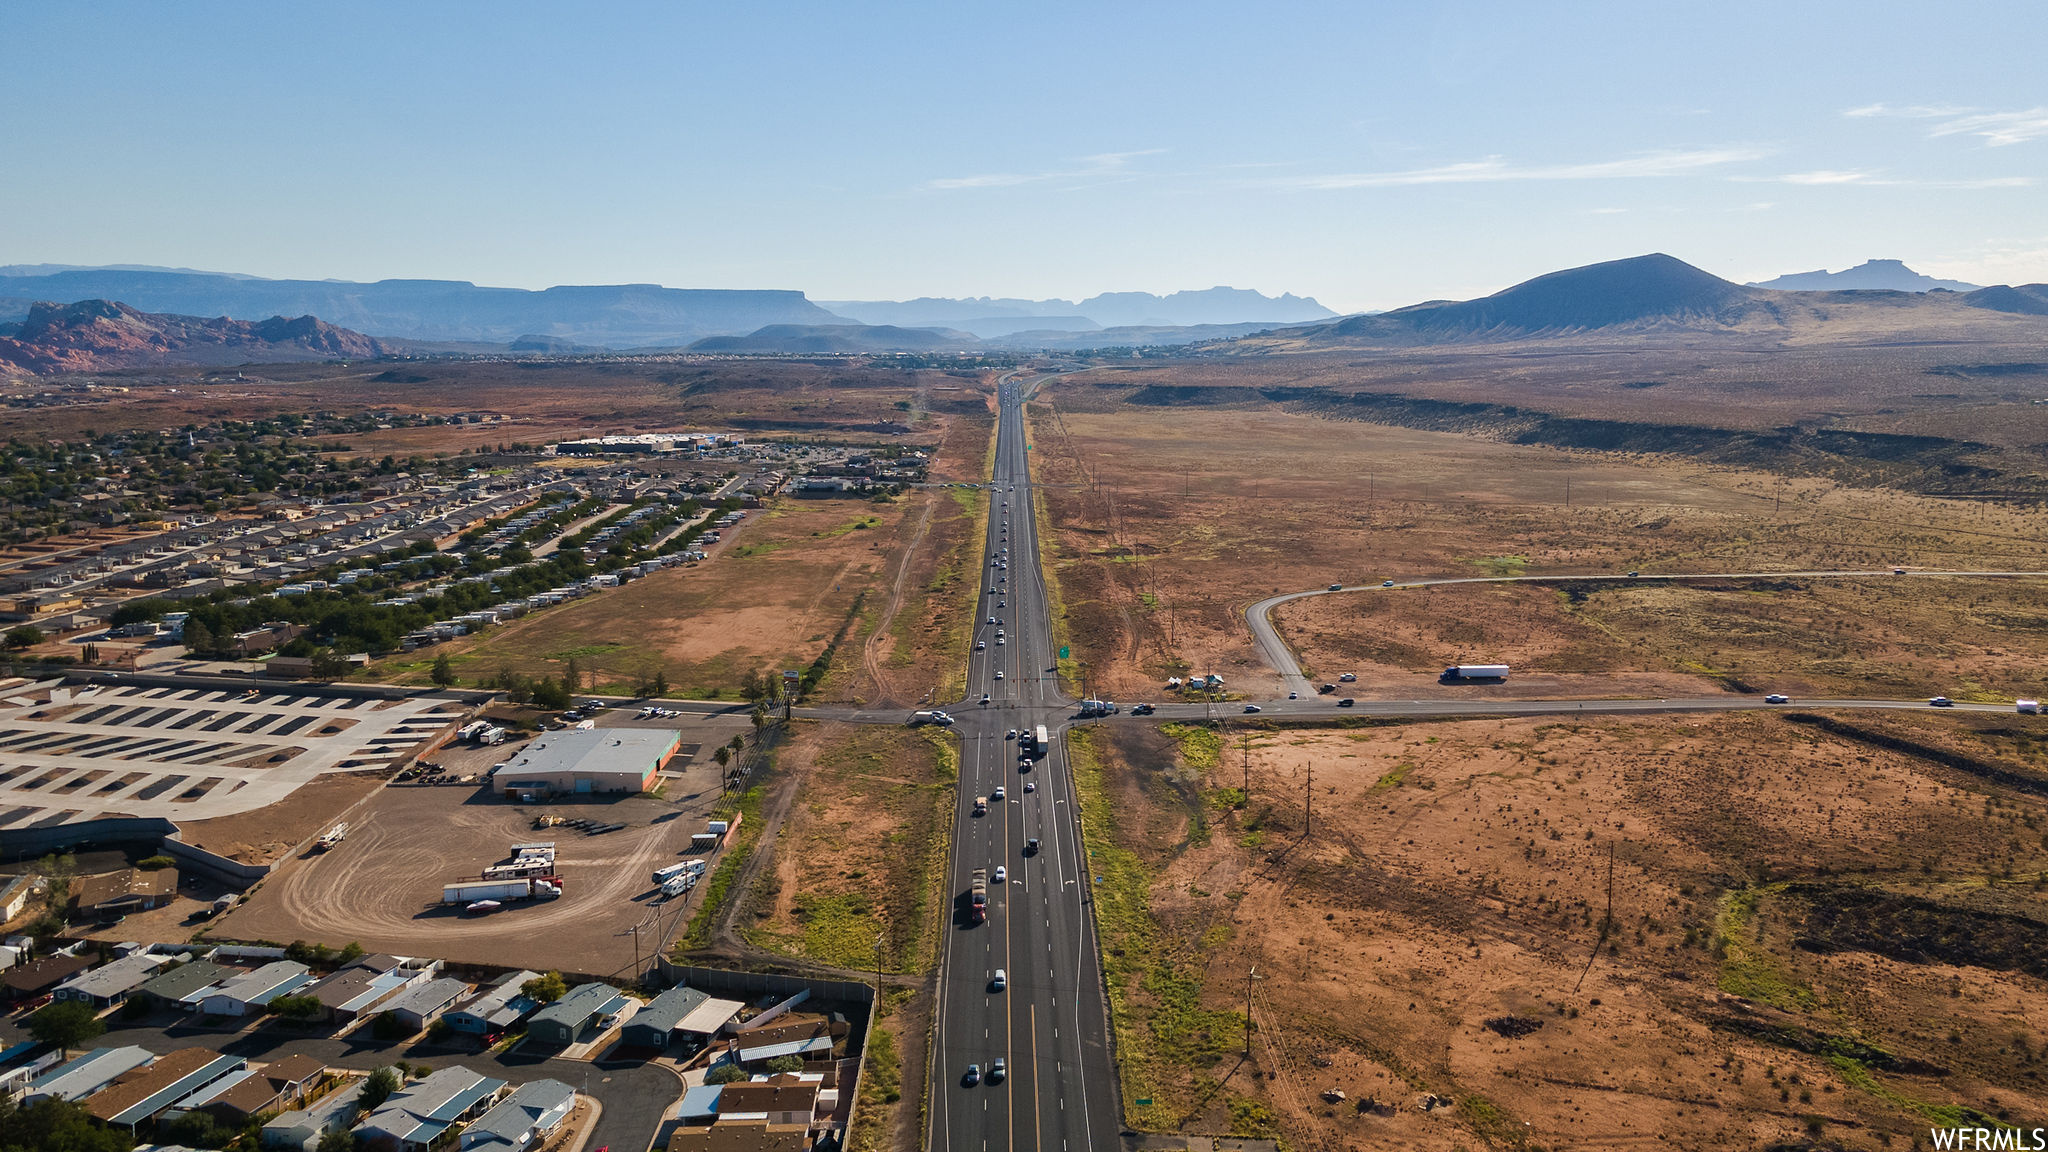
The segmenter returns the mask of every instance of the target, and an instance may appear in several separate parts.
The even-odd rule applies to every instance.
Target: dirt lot
[[[2048,662],[2048,580],[1907,579],[1888,576],[1855,580],[1787,579],[1636,584],[1480,585],[1377,591],[1296,600],[1277,609],[1274,617],[1312,678],[1355,672],[1362,696],[1439,694],[1434,673],[1452,663],[1506,662],[1517,674],[1505,684],[1487,687],[1489,694],[1519,696],[1703,695],[1722,690],[1783,692],[1794,695],[1976,698],[1999,701],[2039,694]]]
[[[770,874],[747,895],[740,922],[749,944],[838,967],[920,973],[935,963],[953,788],[958,772],[954,742],[937,730],[836,724],[804,724],[777,753],[778,769],[796,773],[804,783],[774,845]]]
[[[388,771],[322,774],[294,791],[286,799],[254,811],[206,820],[179,821],[179,840],[243,863],[260,864],[277,860],[306,839],[325,831],[357,804],[377,790],[392,773]]]
[[[509,804],[482,787],[393,784],[356,813],[346,842],[328,853],[289,860],[256,890],[250,901],[207,929],[220,939],[359,943],[372,950],[601,975],[634,970],[634,926],[640,925],[639,955],[647,959],[695,901],[696,894],[658,909],[649,876],[655,868],[684,859],[691,837],[718,798],[718,768],[707,756],[684,767],[679,753],[664,797],[634,796],[534,805]],[[474,917],[438,905],[441,886],[507,858],[509,844],[536,841],[556,841],[565,890],[560,900]],[[443,752],[434,757],[453,773],[482,771],[508,751],[502,747]],[[531,822],[536,813],[627,824],[624,830],[595,836],[565,827],[534,829]],[[698,741],[686,729],[685,750]]]
[[[1247,752],[1242,733],[1113,726],[1077,740],[1095,870],[1107,876],[1098,903],[1131,1115],[1144,1129],[1281,1134],[1300,1147],[1752,1147],[1818,1134],[1844,1148],[1906,1146],[1931,1123],[2042,1115],[2048,1096],[2040,1081],[2048,978],[2037,944],[2047,927],[2048,741],[2008,719],[1899,716],[1808,724],[1780,714],[1556,724],[1520,720],[1368,726],[1338,732],[1259,729],[1249,739],[1250,803],[1242,804]],[[1254,1033],[1247,1061],[1242,1013],[1249,986]]]
[[[1250,602],[1278,591],[1436,575],[1730,571],[1886,567],[2048,569],[2048,513],[1999,504],[1938,499],[1658,457],[1586,453],[1312,416],[1271,407],[1073,411],[1065,404],[1090,397],[1082,383],[1061,382],[1050,407],[1034,406],[1034,452],[1069,634],[1095,685],[1118,699],[1144,699],[1167,675],[1216,671],[1247,696],[1280,689],[1251,646],[1241,613]],[[1976,615],[1969,631],[1984,652],[2011,650],[2040,596],[2012,585],[1953,585],[1928,581],[1894,593],[1926,598],[1895,616],[1900,629]],[[1654,619],[1701,606],[1673,593],[1617,622],[1608,644],[1634,648],[1630,626],[1648,629],[1630,667],[1660,675],[1712,675],[1720,666],[1691,655],[1704,671],[1672,662],[1708,625]],[[1791,634],[1806,618],[1879,629],[1879,622],[1858,617],[1853,595],[1830,590],[1804,601],[1781,597],[1788,613],[1762,629],[1758,604],[1744,601],[1747,631]],[[1571,623],[1575,635],[1625,601],[1620,594],[1599,593]],[[1315,667],[1365,657],[1357,637],[1350,648],[1312,654]],[[1400,659],[1462,643],[1449,634],[1437,640],[1389,638],[1416,650]],[[1819,656],[1801,671],[1807,683],[1824,684]],[[1969,637],[1952,649],[1956,663],[1972,652]],[[1735,646],[1717,634],[1712,645],[1732,656]]]

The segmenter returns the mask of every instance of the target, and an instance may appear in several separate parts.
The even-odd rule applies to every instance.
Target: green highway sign
[[[1059,653],[1059,658],[1064,659],[1069,658],[1070,649],[1066,646],[1061,646]]]

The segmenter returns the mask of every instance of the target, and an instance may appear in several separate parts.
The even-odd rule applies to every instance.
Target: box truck
[[[1477,664],[1473,665],[1455,665],[1446,667],[1440,679],[1447,680],[1505,679],[1509,673],[1509,666],[1504,664]]]

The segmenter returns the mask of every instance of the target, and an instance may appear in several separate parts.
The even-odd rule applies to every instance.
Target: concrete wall
[[[0,857],[12,859],[31,859],[86,844],[106,844],[155,840],[174,835],[178,828],[170,820],[162,818],[108,817],[99,819],[57,825],[0,831]]]

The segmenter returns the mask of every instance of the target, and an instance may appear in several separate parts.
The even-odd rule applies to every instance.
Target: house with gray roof
[[[121,1002],[151,979],[170,958],[139,951],[95,968],[74,975],[59,984],[51,993],[54,1000],[75,1000],[89,1004],[95,1008],[106,1008]]]
[[[170,1006],[192,1011],[198,1007],[198,1001],[187,999],[228,979],[235,974],[234,970],[206,960],[197,960],[159,972],[136,989],[131,995],[149,1002],[152,1006]]]
[[[565,1123],[574,1105],[575,1093],[567,1084],[551,1079],[541,1079],[522,1085],[463,1130],[459,1147],[466,1152],[523,1152],[547,1140]]]
[[[414,1031],[422,1030],[470,991],[470,985],[459,979],[443,977],[412,987],[386,1004],[384,1011],[400,1023]]]
[[[21,1096],[20,1103],[27,1105],[47,1098],[76,1101],[99,1091],[123,1075],[154,1061],[155,1055],[137,1045],[114,1048],[97,1048],[61,1065],[30,1082]]]
[[[528,1021],[528,1036],[543,1044],[566,1045],[574,1042],[578,1034],[586,1027],[602,1018],[616,1014],[626,1006],[628,998],[610,985],[593,982],[577,986],[561,999],[538,1010]]]
[[[459,1065],[436,1070],[426,1077],[405,1086],[366,1118],[356,1132],[370,1152],[424,1152],[435,1139],[488,1107],[506,1086],[506,1081],[487,1078]]]
[[[207,994],[201,1003],[201,1011],[210,1016],[233,1016],[258,1015],[264,1012],[271,1001],[281,996],[291,995],[314,982],[307,965],[287,960],[276,960],[246,974],[229,979]]]
[[[526,981],[537,978],[538,974],[526,969],[507,974],[443,1017],[457,1031],[475,1034],[503,1032],[515,1026],[539,1005],[524,993],[522,987]]]
[[[701,1004],[710,999],[708,993],[685,986],[677,986],[663,992],[637,1012],[622,1030],[622,1041],[630,1047],[659,1050],[667,1046],[677,1025]]]

